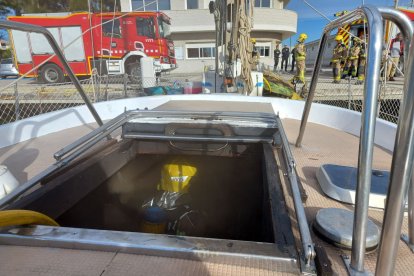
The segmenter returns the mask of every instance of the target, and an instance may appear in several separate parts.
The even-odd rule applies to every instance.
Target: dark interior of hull
[[[265,158],[263,144],[211,145],[205,146],[186,144],[190,149],[182,150],[165,142],[123,141],[99,150],[43,182],[40,188],[12,204],[9,209],[28,209],[41,212],[54,218],[61,226],[70,227],[139,232],[145,232],[142,227],[145,214],[144,205],[160,192],[157,188],[161,178],[162,167],[179,159],[197,168],[197,173],[192,177],[189,190],[185,197],[186,210],[194,211],[187,221],[182,223],[182,228],[194,227],[188,231],[184,231],[185,235],[213,238],[263,242],[284,242],[291,237],[290,222],[283,207],[284,201],[279,182],[269,178],[269,168],[277,172],[276,162],[269,165]],[[183,234],[175,228],[160,233],[171,234]],[[179,210],[175,217],[179,217],[184,212]],[[279,215],[272,215],[277,211]]]

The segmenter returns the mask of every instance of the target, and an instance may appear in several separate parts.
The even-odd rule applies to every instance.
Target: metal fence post
[[[96,102],[99,102],[101,98],[101,89],[100,91],[101,85],[101,79],[102,79],[101,75],[96,75],[96,80],[95,82],[97,86],[96,93],[97,93]]]
[[[104,76],[106,77],[106,82],[104,95],[105,99],[105,101],[108,101],[108,91],[109,79],[109,75]]]
[[[128,78],[127,74],[124,74],[123,77],[123,84],[124,94],[124,98],[127,98],[128,94],[127,96],[127,84]]]
[[[19,99],[18,86],[17,81],[14,85],[15,104],[15,121],[18,121],[20,116],[19,117],[20,113]]]

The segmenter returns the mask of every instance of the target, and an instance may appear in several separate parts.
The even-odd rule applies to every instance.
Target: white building
[[[165,12],[172,20],[171,32],[174,43],[178,67],[174,72],[178,73],[197,72],[202,72],[205,66],[214,66],[215,28],[214,17],[209,11],[208,7],[210,0],[121,0],[121,8],[123,12],[134,10],[159,10]],[[260,61],[268,65],[273,66],[273,52],[276,43],[288,38],[296,33],[297,25],[297,14],[292,11],[284,9],[290,0],[255,0],[254,21],[254,26],[251,35],[252,38],[256,38],[257,44],[261,57]]]
[[[320,39],[309,42],[305,44],[305,47],[307,52],[306,61],[306,67],[309,68],[313,68],[318,53],[319,47]],[[323,54],[322,65],[324,67],[329,67],[331,61],[333,50],[337,43],[336,44],[335,38],[336,34],[328,37],[326,46]]]

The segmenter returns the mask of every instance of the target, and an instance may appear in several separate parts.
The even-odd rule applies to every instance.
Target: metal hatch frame
[[[399,118],[391,168],[391,179],[388,191],[383,225],[376,268],[376,274],[391,275],[394,270],[404,209],[404,198],[410,185],[408,197],[409,205],[409,225],[408,244],[413,246],[414,240],[414,182],[410,186],[414,160],[414,82],[410,82],[410,78],[414,79],[414,63],[413,26],[410,20],[402,12],[389,8],[377,8],[371,5],[365,5],[333,21],[326,26],[322,35],[311,81],[310,88],[302,116],[300,131],[296,143],[297,148],[301,146],[315,91],[321,66],[322,57],[330,31],[345,24],[364,17],[367,19],[370,38],[368,49],[366,78],[364,88],[364,104],[361,119],[361,127],[358,160],[358,180],[354,221],[353,242],[350,266],[348,272],[352,274],[365,273],[364,268],[366,227],[368,218],[368,202],[371,180],[372,164],[378,94],[380,65],[382,48],[383,26],[383,18],[395,23],[403,34],[406,44],[411,46],[405,48],[405,54],[408,59],[406,65],[406,75],[403,89],[404,95],[403,104]]]
[[[38,246],[105,251],[117,251],[134,254],[144,254],[154,256],[172,257],[226,263],[230,264],[236,262],[254,267],[262,265],[276,267],[282,271],[299,273],[299,270],[314,273],[314,266],[312,260],[314,256],[313,245],[298,189],[292,188],[294,192],[295,211],[299,213],[298,220],[303,247],[303,257],[298,255],[295,244],[287,209],[284,203],[280,177],[275,169],[277,165],[272,146],[277,138],[283,145],[285,153],[289,153],[289,145],[286,138],[278,115],[265,113],[233,112],[195,112],[134,110],[122,114],[57,152],[54,156],[58,161],[48,170],[24,184],[24,188],[4,202],[1,208],[13,207],[13,201],[34,185],[47,176],[72,162],[76,158],[81,156],[98,141],[104,139],[106,135],[134,120],[146,122],[156,119],[168,120],[185,119],[190,121],[190,127],[196,122],[202,123],[206,118],[212,121],[225,122],[229,125],[240,126],[242,121],[247,127],[247,132],[252,131],[249,127],[260,125],[269,131],[256,133],[256,138],[235,135],[222,137],[209,137],[209,142],[227,142],[247,144],[258,143],[263,144],[263,168],[265,172],[263,176],[263,184],[267,192],[268,204],[271,217],[274,241],[273,243],[189,237],[158,235],[143,233],[47,226],[15,227],[3,230],[0,234],[0,243],[27,246]],[[165,141],[174,138],[174,135],[160,137],[135,137],[131,133],[133,139],[142,140]],[[289,180],[297,179],[295,170],[290,167],[289,172]],[[289,166],[294,164],[293,156],[287,154],[286,161]],[[177,139],[191,142],[199,140],[189,136]],[[65,175],[60,176],[65,179]]]

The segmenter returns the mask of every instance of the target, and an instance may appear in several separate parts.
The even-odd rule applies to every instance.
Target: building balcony
[[[254,12],[254,25],[253,32],[264,32],[269,33],[266,35],[273,35],[270,33],[281,35],[286,38],[296,33],[297,25],[297,14],[290,10],[270,8],[256,8]],[[164,11],[172,20],[171,30],[173,34],[184,33],[211,32],[215,32],[214,16],[206,9],[195,9],[193,10],[174,10]]]
[[[254,11],[253,32],[265,32],[269,33],[282,34],[283,39],[291,36],[297,32],[297,16],[296,12],[284,9],[262,8],[256,8]]]

